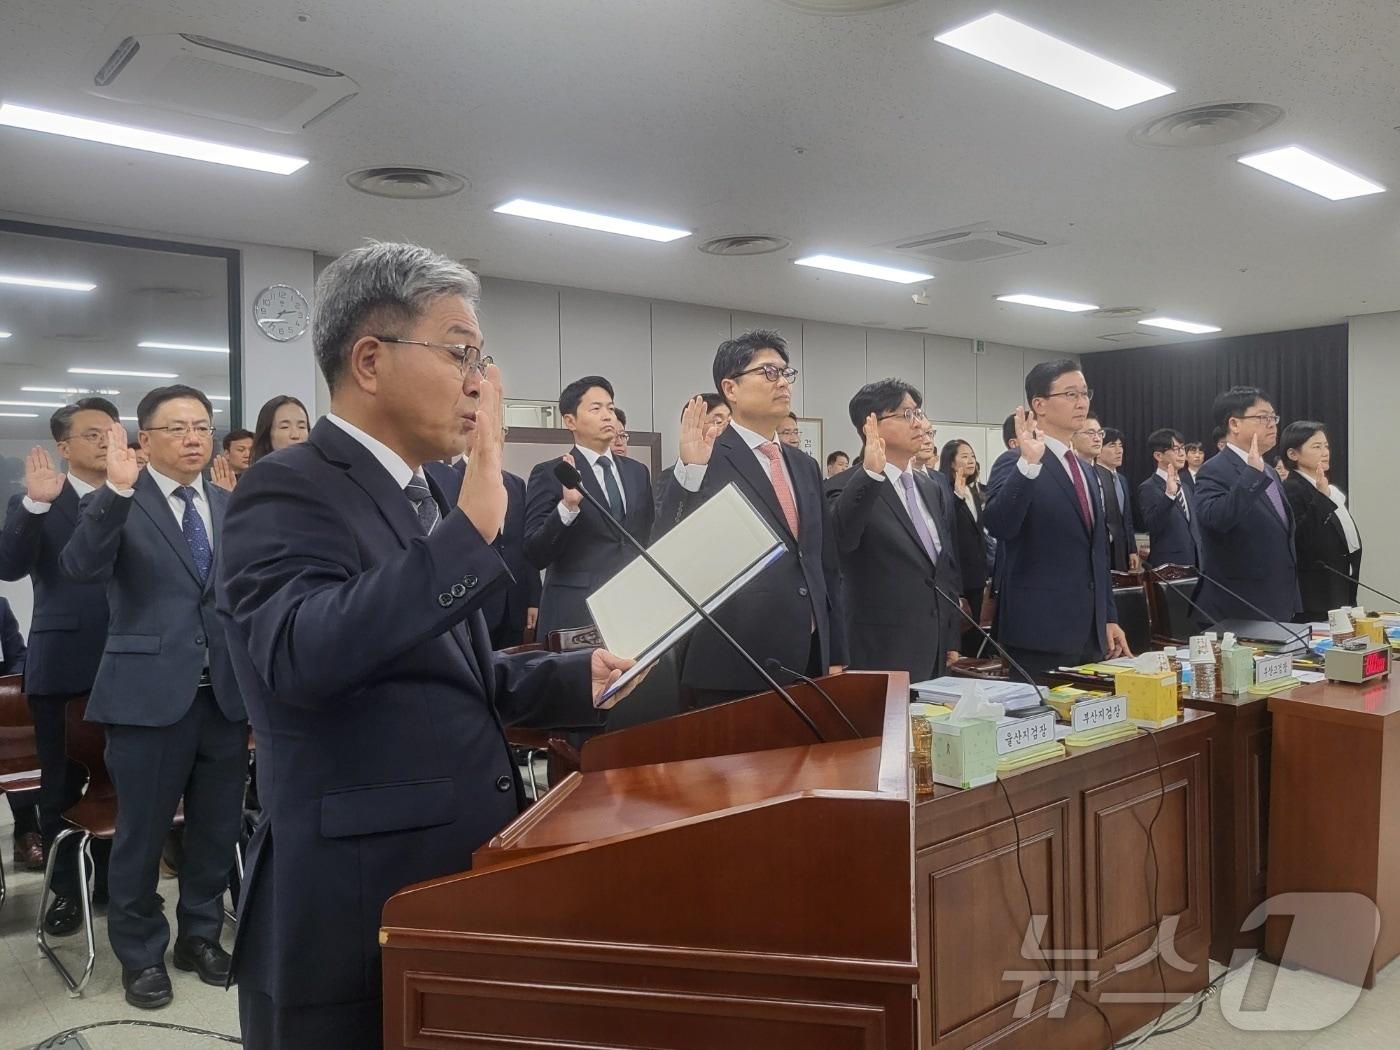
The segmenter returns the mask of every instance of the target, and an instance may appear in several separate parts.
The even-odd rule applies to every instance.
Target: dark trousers
[[[39,827],[46,851],[51,848],[57,835],[68,826],[62,814],[81,798],[88,776],[87,770],[67,757],[65,720],[68,701],[79,698],[71,695],[34,694],[27,697],[34,729],[42,779],[38,797]],[[58,895],[72,898],[78,896],[77,863],[78,836],[68,836],[54,859],[52,889]],[[96,870],[95,882],[99,892],[105,892],[109,843],[104,840],[93,840],[92,849]]]
[[[185,806],[184,854],[179,873],[178,937],[198,936],[217,942],[223,924],[223,896],[233,864],[241,817],[247,766],[247,722],[227,720],[219,710],[211,688],[201,686],[188,712],[173,725],[159,727],[108,725],[105,758],[117,793],[118,815],[110,862],[108,929],[113,950],[124,969],[133,970],[161,964],[169,939],[169,926],[157,898],[161,849],[182,798]]]
[[[1091,622],[1088,637],[1083,648],[1079,652],[1057,653],[1006,645],[1007,650],[1016,660],[1024,670],[1033,676],[1050,672],[1062,666],[1073,666],[1103,660],[1105,653],[1103,642],[1098,637]],[[1011,677],[1018,677],[1011,670]]]
[[[245,1050],[377,1050],[383,1046],[383,1004],[380,998],[322,1005],[287,1007],[277,1005],[269,996],[239,983],[238,990],[240,1027]]]
[[[17,841],[22,835],[40,831],[40,820],[37,807],[41,789],[32,789],[19,792],[4,792],[13,816],[13,836]]]

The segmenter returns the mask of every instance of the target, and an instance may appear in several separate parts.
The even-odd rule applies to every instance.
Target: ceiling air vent
[[[102,97],[285,133],[298,132],[359,92],[358,83],[337,70],[224,41],[190,34],[156,34],[124,37],[110,52],[104,51],[91,56],[97,71],[88,90]]]
[[[1278,123],[1285,113],[1280,107],[1265,103],[1220,102],[1193,107],[1152,119],[1134,128],[1129,134],[1130,139],[1139,145],[1162,148],[1189,148],[1210,147],[1238,141]]]
[[[777,236],[757,235],[741,235],[716,238],[699,245],[699,250],[707,254],[722,256],[749,256],[767,254],[786,249],[790,244],[789,240]]]
[[[908,237],[877,246],[884,249],[913,255],[933,261],[969,263],[1022,254],[1060,243],[1046,237],[1027,232],[1001,229],[994,222],[981,222],[967,226]]]
[[[1137,342],[1144,339],[1157,338],[1155,333],[1140,330],[1107,334],[1097,336],[1098,339],[1115,343]]]
[[[441,198],[457,193],[467,185],[467,180],[453,173],[428,168],[409,166],[378,166],[359,170],[346,175],[346,183],[357,191],[376,196],[404,200],[419,200]]]
[[[774,0],[780,5],[803,13],[819,15],[838,15],[861,14],[896,6],[910,2],[910,0]]]
[[[1083,313],[1079,316],[1093,320],[1122,320],[1133,319],[1155,313],[1155,308],[1148,308],[1132,306],[1110,306]]]

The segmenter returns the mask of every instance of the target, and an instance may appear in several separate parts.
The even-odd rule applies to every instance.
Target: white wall
[[[1393,478],[1394,456],[1386,433],[1395,415],[1396,392],[1400,390],[1400,311],[1349,318],[1349,457],[1348,474],[1351,487],[1348,497],[1364,542],[1361,579],[1391,594],[1400,595],[1400,536],[1393,524],[1400,519],[1400,490]],[[1362,602],[1367,608],[1388,608],[1391,604],[1375,595],[1363,593]]]

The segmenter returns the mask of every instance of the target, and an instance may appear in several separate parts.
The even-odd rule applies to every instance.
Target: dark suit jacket
[[[0,598],[0,675],[22,674],[26,671],[27,651],[24,639],[8,599]]]
[[[483,602],[481,607],[494,649],[498,650],[522,644],[528,608],[539,606],[541,590],[540,572],[526,559],[524,548],[526,486],[523,478],[503,470],[503,478],[508,495],[505,523],[502,532],[492,545],[504,560],[512,578],[510,586],[494,592]],[[449,507],[455,505],[465,473],[465,460],[454,466],[433,462],[424,464],[425,473],[437,483]]]
[[[903,505],[903,493],[887,479],[875,481],[860,463],[827,482],[840,490],[832,507],[843,582],[850,667],[858,670],[906,670],[914,683],[942,675],[947,651],[959,649],[963,619],[934,589],[935,585],[956,602],[961,596],[952,490],[941,474],[914,473],[916,488],[934,520],[941,549],[936,564],[930,560]]]
[[[985,512],[984,500],[979,486],[973,487],[973,499],[980,513],[975,517],[964,501],[957,497],[946,477],[938,472],[929,472],[944,480],[947,490],[952,496],[956,553],[957,561],[961,577],[959,588],[960,593],[981,592],[989,576],[987,535],[982,523]]]
[[[87,693],[92,687],[105,642],[109,614],[105,587],[102,583],[80,584],[68,580],[59,569],[59,555],[73,533],[79,515],[79,500],[73,487],[67,481],[47,513],[34,515],[23,507],[23,493],[12,496],[0,541],[0,578],[11,582],[29,575],[35,596],[30,631],[30,654],[25,670],[25,692],[34,695],[74,695]]]
[[[532,470],[527,489],[524,552],[532,565],[545,571],[536,632],[542,637],[553,630],[583,627],[594,623],[586,603],[587,597],[633,559],[636,554],[601,519],[602,511],[585,501],[572,524],[565,526],[557,512],[562,486],[552,473],[560,457],[539,464]],[[613,457],[627,510],[621,524],[644,546],[651,542],[655,510],[649,472],[643,464],[627,457]],[[570,450],[586,491],[606,503],[605,493],[584,454],[576,447]]]
[[[1139,510],[1150,537],[1148,564],[1155,567],[1171,564],[1198,566],[1200,538],[1194,486],[1182,482],[1181,487],[1191,514],[1189,520],[1176,501],[1166,497],[1166,481],[1155,473],[1139,485],[1138,502]]]
[[[131,497],[122,497],[105,484],[86,501],[75,530],[60,555],[60,568],[70,580],[80,583],[105,582],[110,610],[107,638],[87,707],[86,719],[100,723],[157,727],[177,723],[193,704],[207,659],[217,704],[226,718],[240,721],[247,717],[229,658],[225,635],[215,611],[215,568],[202,584],[181,528],[154,478],[142,469]],[[220,555],[222,526],[229,494],[207,482],[203,487],[210,511],[215,559]]]
[[[1331,609],[1356,605],[1357,587],[1316,564],[1320,562],[1354,578],[1359,574],[1362,550],[1353,555],[1348,552],[1346,538],[1336,514],[1336,504],[1296,471],[1282,484],[1296,522],[1295,542],[1298,568],[1298,581],[1303,610],[1323,620]]]
[[[1019,450],[1008,450],[997,459],[990,476],[984,522],[990,534],[998,539],[1003,565],[997,615],[999,639],[1004,645],[1072,656],[1082,652],[1093,636],[1103,648],[1106,638],[1106,624],[1117,620],[1111,585],[1108,542],[1096,473],[1086,467],[1083,471],[1091,507],[1095,510],[1092,530],[1085,527],[1068,468],[1047,449],[1037,479],[1028,479],[1018,470]]]
[[[483,600],[510,582],[505,562],[428,478],[444,517],[427,537],[399,486],[367,449],[323,418],[306,442],[262,459],[239,481],[226,518],[219,606],[257,741],[259,794],[264,814],[250,849],[234,958],[240,983],[268,994],[280,1007],[332,1004],[381,995],[377,933],[385,899],[409,884],[471,868],[473,851],[517,814],[523,801],[502,726],[514,722],[583,726],[599,722],[589,700],[589,653],[494,655],[480,610]]]
[[[1278,621],[1290,622],[1302,608],[1294,549],[1294,517],[1284,498],[1286,521],[1279,517],[1266,493],[1270,480],[1277,481],[1277,475],[1267,463],[1262,472],[1249,467],[1241,456],[1228,448],[1206,461],[1198,474],[1195,493],[1201,539],[1201,568],[1207,577],[1212,575]],[[1203,576],[1195,600],[1215,621],[1231,618],[1258,619],[1260,614],[1234,598]]]
[[[1098,478],[1110,544],[1111,566],[1114,570],[1125,571],[1129,568],[1129,555],[1136,553],[1135,526],[1130,491],[1126,479],[1120,473],[1116,475],[1123,489],[1121,498],[1114,482],[1115,474],[1104,467],[1095,465],[1095,472]]]
[[[806,669],[816,626],[821,670],[847,661],[839,565],[828,501],[823,497],[822,480],[815,460],[801,451],[783,445],[782,456],[791,477],[798,514],[799,534],[793,537],[767,474],[750,448],[732,427],[726,427],[717,437],[699,492],[689,492],[672,475],[663,489],[656,530],[658,538],[727,484],[734,483],[785,544],[785,553],[714,614],[718,623],[761,661],[770,657],[799,672]],[[765,689],[765,683],[711,630],[702,624],[690,636],[681,675],[682,684],[691,688],[733,691]]]

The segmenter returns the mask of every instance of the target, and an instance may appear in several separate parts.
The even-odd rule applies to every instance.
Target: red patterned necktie
[[[1079,504],[1081,515],[1087,528],[1092,530],[1093,520],[1086,484],[1075,454],[1072,450],[1066,450],[1065,457]]]
[[[781,463],[781,449],[777,443],[770,441],[759,445],[758,450],[770,460],[769,476],[777,499],[783,512],[790,531],[795,538],[798,534],[798,514],[794,496]]]

